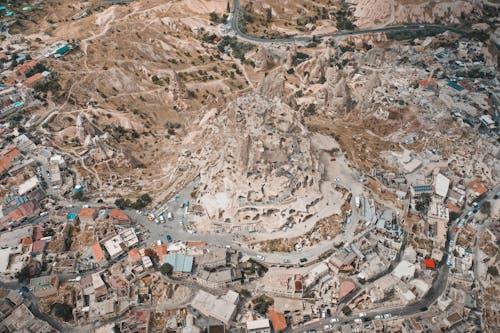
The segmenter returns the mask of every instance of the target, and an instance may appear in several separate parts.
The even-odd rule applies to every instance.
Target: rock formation
[[[312,206],[321,198],[320,183],[322,168],[312,149],[308,131],[302,122],[301,114],[276,98],[272,100],[256,94],[250,94],[239,98],[217,116],[211,119],[204,129],[203,138],[214,143],[206,146],[193,158],[201,162],[199,200],[207,213],[199,222],[229,223],[225,226],[258,224],[262,228],[269,231],[279,229],[284,223],[302,222]]]

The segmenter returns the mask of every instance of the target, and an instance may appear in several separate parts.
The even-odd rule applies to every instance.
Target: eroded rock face
[[[288,222],[301,222],[307,214],[309,206],[321,197],[319,185],[322,172],[318,159],[312,149],[308,130],[304,126],[301,114],[276,98],[272,100],[257,94],[249,94],[239,98],[217,116],[213,118],[205,128],[204,136],[208,142],[212,140],[218,144],[204,147],[197,157],[201,163],[199,196],[200,203],[208,214],[202,218],[203,222],[241,224],[258,222],[263,229],[271,231]],[[217,145],[220,149],[214,150]]]
[[[275,60],[272,54],[265,47],[261,47],[257,53],[255,59],[255,67],[256,71],[265,71],[271,68],[275,65]]]

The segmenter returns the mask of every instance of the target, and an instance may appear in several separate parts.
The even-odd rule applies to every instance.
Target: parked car
[[[307,258],[302,258],[298,261],[300,261],[300,263],[304,263],[307,262]]]
[[[385,315],[384,313],[384,318],[387,319],[392,317],[392,314],[390,313],[386,313]]]
[[[256,257],[258,257],[256,258],[262,261],[266,260],[265,259],[265,257],[261,255],[257,255]]]
[[[339,319],[337,318],[332,318],[331,320],[330,318],[330,323],[334,324],[332,323],[338,323],[339,321]]]
[[[330,324],[326,324],[325,326],[324,324],[324,330],[330,330],[334,327]]]

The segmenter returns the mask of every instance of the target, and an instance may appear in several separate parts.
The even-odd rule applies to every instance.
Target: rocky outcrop
[[[172,92],[172,97],[174,101],[180,98],[188,98],[189,95],[186,87],[177,73],[178,72],[172,71],[170,82],[170,87],[169,87],[171,94]]]
[[[222,111],[205,126],[203,136],[206,141],[214,143],[204,147],[193,159],[201,162],[199,194],[200,202],[207,214],[200,222],[241,224],[250,223],[262,223],[262,227],[269,231],[274,230],[287,222],[301,222],[307,214],[309,206],[321,197],[319,186],[322,172],[318,157],[312,150],[308,129],[304,126],[301,113],[276,98],[272,100],[257,94],[250,94],[239,98],[226,109]]]
[[[255,70],[259,72],[260,71],[266,71],[273,67],[276,63],[274,58],[272,54],[269,50],[262,46],[261,46],[257,53],[256,52],[254,63],[255,61]]]

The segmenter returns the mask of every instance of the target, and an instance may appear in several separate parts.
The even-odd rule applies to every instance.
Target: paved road
[[[295,36],[284,38],[264,38],[252,35],[242,32],[239,25],[240,13],[240,7],[239,0],[234,0],[233,9],[230,22],[231,27],[237,37],[241,40],[254,44],[269,44],[276,43],[280,44],[305,43],[312,41],[315,39],[320,39],[330,37],[344,37],[348,36],[375,33],[411,31],[415,31],[432,28],[447,30],[460,33],[466,32],[465,30],[453,27],[433,24],[423,24],[419,25],[413,24],[378,28],[354,30],[352,31],[344,31],[333,33],[308,36]]]

